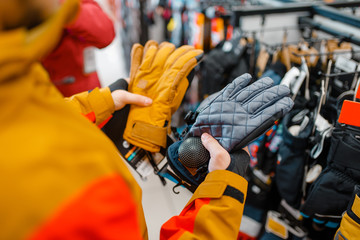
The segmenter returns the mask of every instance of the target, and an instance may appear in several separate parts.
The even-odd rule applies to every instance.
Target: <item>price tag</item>
[[[339,56],[336,61],[335,63],[335,67],[345,72],[354,72],[356,70],[357,64],[356,62],[348,58],[343,56]]]
[[[84,74],[88,74],[92,73],[96,71],[96,67],[95,52],[96,47],[88,47],[83,50],[84,59]]]
[[[117,146],[122,156],[131,167],[139,174],[141,178],[146,179],[149,175],[153,174],[155,169],[153,165],[156,165],[160,169],[164,165],[164,161],[166,153],[166,149],[161,149],[161,151],[157,153],[150,153],[154,162],[151,163],[145,150],[130,144],[125,140],[123,140],[121,146]]]
[[[335,61],[338,61],[339,58],[344,58],[350,60],[352,55],[351,52],[344,53],[344,51],[349,51],[347,50],[339,49],[335,49],[333,52],[333,57]]]

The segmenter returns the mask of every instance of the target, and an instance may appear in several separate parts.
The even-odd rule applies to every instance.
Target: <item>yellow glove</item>
[[[147,107],[131,106],[124,135],[124,139],[130,143],[151,152],[156,152],[160,151],[160,147],[166,147],[167,134],[170,129],[171,117],[173,113],[177,110],[181,103],[189,84],[188,76],[198,62],[203,52],[200,50],[196,50],[191,46],[183,46],[175,50],[174,44],[165,42],[159,45],[154,41],[148,41],[144,48],[139,44],[135,44],[132,49],[129,92],[139,94],[151,98],[153,101],[152,105]]]

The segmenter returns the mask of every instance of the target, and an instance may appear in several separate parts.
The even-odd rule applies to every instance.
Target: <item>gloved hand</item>
[[[208,164],[205,164],[199,168],[190,168],[185,166],[179,159],[179,149],[183,141],[179,141],[171,145],[168,149],[167,155],[168,163],[175,175],[169,174],[173,177],[168,179],[172,180],[176,179],[175,183],[183,185],[191,191],[194,192],[199,184],[203,181],[208,173],[209,172],[217,170],[227,170],[235,173],[241,176],[244,176],[250,159],[247,149],[242,149],[230,154],[220,145],[218,141],[208,134],[204,133],[201,138],[191,139],[190,137],[191,142],[188,146],[195,147],[195,150],[200,150],[200,152],[206,151],[209,155]],[[168,174],[169,170],[167,170]]]
[[[189,84],[189,75],[198,62],[202,55],[202,51],[194,49],[192,46],[183,46],[175,50],[175,45],[168,43],[162,43],[159,47],[155,41],[149,41],[144,48],[140,44],[135,44],[132,50],[129,91],[138,94],[151,98],[153,102],[151,106],[147,107],[131,106],[124,135],[124,139],[130,143],[151,152],[158,152],[161,147],[166,147],[167,134],[170,129],[171,116],[177,109],[180,105]]]
[[[331,144],[327,161],[327,166],[311,186],[305,202],[300,209],[304,217],[308,217],[312,218],[314,222],[321,226],[336,228],[341,221],[343,212],[345,211],[351,198],[354,187],[356,185],[360,182],[360,163],[359,159],[360,151],[360,140],[355,136],[360,136],[359,128],[338,124],[333,131],[331,139]]]
[[[192,115],[194,123],[185,137],[185,141],[191,137],[199,137],[204,133],[208,133],[217,139],[221,146],[232,155],[234,160],[237,156],[240,160],[234,161],[237,165],[241,174],[244,170],[243,163],[243,154],[241,149],[247,145],[272,126],[277,119],[280,118],[292,108],[293,104],[292,100],[288,97],[289,89],[284,86],[271,87],[272,83],[272,79],[266,78],[262,79],[248,86],[251,79],[250,74],[244,74],[236,79],[230,84],[217,94],[211,96],[200,105],[198,111]],[[200,184],[203,180],[207,173],[207,166],[190,169],[185,167],[179,158],[179,148],[183,141],[179,141],[168,148],[168,157],[169,163],[173,170],[182,178],[186,181],[194,185]],[[194,158],[200,157],[195,155]]]
[[[226,150],[231,153],[244,147],[254,140],[271,127],[276,120],[284,116],[293,107],[293,101],[288,96],[290,92],[288,88],[282,85],[272,87],[273,81],[269,78],[263,78],[248,86],[252,77],[248,74],[244,74],[236,79],[210,100],[200,106],[195,122],[189,131],[185,138],[192,137],[201,136],[202,133],[206,132],[215,137]]]

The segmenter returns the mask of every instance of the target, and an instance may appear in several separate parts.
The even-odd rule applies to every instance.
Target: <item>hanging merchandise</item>
[[[314,47],[310,46],[305,42],[303,43],[299,43],[299,45],[297,46],[293,45],[289,45],[288,48],[288,50],[290,54],[290,62],[300,65],[302,64],[301,56],[300,58],[299,55],[307,54],[309,55],[305,57],[306,62],[309,67],[314,67],[317,65],[319,58],[319,56],[317,54],[318,52]]]
[[[175,0],[169,1],[172,11],[171,19],[168,22],[167,27],[167,31],[169,31],[171,36],[170,41],[177,46],[184,44],[194,45],[198,49],[202,49],[206,52],[210,49],[215,47],[222,41],[231,39],[233,35],[233,27],[231,23],[231,5],[227,4],[226,9],[223,5],[228,1],[221,2],[215,1],[183,0]]]
[[[276,63],[271,64],[261,76],[262,77],[267,77],[271,78],[274,82],[275,85],[278,85],[284,77],[286,73],[286,66],[279,61],[274,62]],[[258,60],[260,57],[259,55]]]
[[[254,239],[259,236],[262,230],[264,221],[265,223],[267,212],[271,209],[276,208],[279,203],[280,198],[276,190],[276,186],[274,182],[275,167],[277,159],[276,158],[279,146],[282,141],[282,125],[277,121],[272,129],[271,129],[248,146],[251,157],[251,164],[248,170],[246,178],[248,181],[248,187],[247,198],[242,222],[240,228],[240,239],[248,239],[245,237],[251,237]]]
[[[303,194],[303,184],[305,173],[305,168],[308,156],[306,150],[308,149],[309,137],[311,136],[314,122],[312,118],[307,116],[309,112],[305,110],[294,110],[283,119],[283,143],[280,147],[278,155],[278,160],[276,170],[276,175],[277,187],[281,197],[292,207],[298,209],[300,205]]]
[[[343,212],[345,211],[350,199],[355,185],[360,182],[360,168],[357,160],[360,153],[360,143],[359,139],[360,135],[360,130],[354,127],[338,124],[332,133],[331,146],[328,156],[327,166],[311,187],[305,202],[301,209],[303,216],[313,218],[313,220],[316,224],[332,228],[337,228],[341,220]]]
[[[354,91],[355,89],[356,84],[358,76],[358,74],[356,74],[354,72],[360,69],[359,67],[359,63],[358,63],[350,58],[348,58],[344,55],[340,55],[335,59],[337,59],[334,65],[333,73],[337,73],[354,73],[354,74],[350,74],[336,77],[332,79],[331,86],[331,90],[333,95],[337,97],[344,92],[351,90]]]
[[[341,41],[337,39],[332,39],[334,40],[328,40],[326,44],[327,52],[331,52],[332,54],[329,55],[328,58],[334,61],[336,61],[338,56],[343,56],[347,58],[347,59],[351,59],[352,55],[351,53],[352,47],[350,43],[345,41]],[[345,54],[345,55],[343,54],[344,52]]]
[[[118,4],[120,9],[119,17],[120,27],[119,35],[120,35],[123,51],[126,67],[125,69],[130,69],[130,64],[131,49],[134,44],[140,42],[145,42],[147,38],[147,26],[145,20],[143,5],[147,2],[140,0],[118,0]]]
[[[201,86],[200,88],[202,97],[206,98],[208,96],[212,94],[221,90],[227,84],[232,80],[229,76],[234,67],[239,64],[245,53],[247,48],[247,43],[245,39],[240,37],[237,37],[229,41],[226,41],[222,44],[219,45],[208,54],[205,57],[202,68],[203,69],[202,73]],[[243,73],[247,72],[247,68],[246,69]]]
[[[195,15],[194,34],[194,47],[197,49],[203,49],[203,45],[204,39],[203,41],[204,35],[205,18],[205,14],[201,13],[196,13]]]
[[[206,16],[211,19],[211,27],[210,42],[211,46],[209,47],[213,48],[217,46],[220,42],[226,40],[230,40],[232,37],[233,31],[233,27],[229,24],[230,20],[229,14],[228,12],[224,7],[220,6],[213,6],[206,9]]]
[[[171,3],[172,15],[172,19],[169,24],[168,28],[171,32],[171,42],[176,46],[180,46],[184,44],[188,44],[194,46],[197,29],[196,23],[199,16],[196,14],[201,12],[199,3],[200,4],[198,0],[172,0]]]

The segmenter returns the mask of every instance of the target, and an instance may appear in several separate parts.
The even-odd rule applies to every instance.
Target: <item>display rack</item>
[[[360,29],[360,18],[342,13],[336,8],[355,8],[360,6],[360,1],[341,1],[339,2],[327,3],[323,2],[311,3],[287,3],[280,7],[262,6],[240,6],[236,5],[231,8],[233,21],[232,22],[235,28],[241,29],[241,18],[251,16],[255,16],[257,15],[262,16],[264,24],[266,15],[286,13],[304,12],[304,15],[299,17],[299,25],[304,25],[314,29],[319,30],[343,39],[360,46],[360,39],[357,37],[351,34],[339,31],[330,27],[324,26],[322,24],[318,23],[313,20],[314,15],[320,15],[355,27]],[[204,37],[204,51],[206,52],[210,50],[210,43],[209,39],[211,38],[210,33],[211,33],[209,24],[205,24]]]

